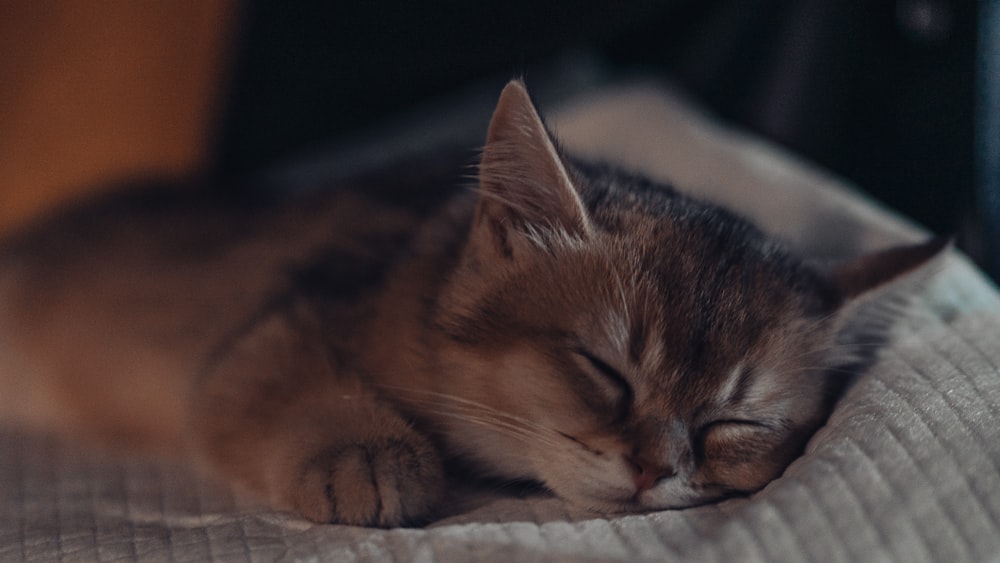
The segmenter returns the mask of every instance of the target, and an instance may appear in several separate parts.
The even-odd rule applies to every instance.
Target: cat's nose
[[[648,460],[640,456],[634,456],[629,459],[631,467],[633,479],[636,486],[636,494],[652,488],[662,479],[674,476],[676,472],[673,466],[663,463],[659,463]]]

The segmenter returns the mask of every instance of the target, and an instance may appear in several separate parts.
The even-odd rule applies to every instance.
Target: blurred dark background
[[[140,84],[121,98],[148,100],[137,113],[153,116],[144,132],[130,130],[116,137],[130,151],[142,140],[172,132],[176,147],[196,146],[187,152],[150,148],[132,160],[171,172],[199,170],[229,181],[249,177],[324,147],[344,146],[366,132],[470,86],[526,73],[531,86],[547,91],[579,89],[636,75],[660,77],[675,84],[717,116],[777,142],[860,185],[873,196],[938,233],[957,235],[962,246],[996,275],[997,217],[1000,213],[1000,130],[998,111],[1000,9],[996,0],[757,0],[569,1],[486,0],[421,3],[399,1],[337,2],[262,0],[209,0],[164,9],[122,8],[84,26],[71,26],[83,11],[68,0],[43,8],[0,6],[0,47],[0,69],[21,78],[17,85],[37,79],[18,60],[39,60],[30,45],[63,45],[48,57],[54,61],[75,57],[84,66],[132,69],[117,75],[108,70],[106,82]],[[14,183],[5,185],[4,158],[27,149],[0,133],[0,209],[36,177],[38,149],[25,158]],[[68,108],[103,74],[78,71],[74,88],[63,93]],[[41,98],[54,108],[66,78],[58,64],[47,64],[53,79]],[[130,171],[123,158],[107,156],[102,174],[80,175],[90,182]],[[108,111],[104,122],[124,114],[112,90],[94,95]],[[26,121],[0,111],[0,131]],[[7,109],[38,91],[0,97]],[[135,29],[107,49],[86,49]],[[181,129],[179,115],[202,124]],[[81,137],[79,147],[108,146]],[[78,149],[78,161],[92,163],[95,159]],[[198,109],[168,113],[170,107]]]
[[[780,143],[864,187],[872,195],[938,233],[957,236],[977,257],[982,255],[983,218],[978,213],[975,169],[977,36],[981,6],[973,1],[925,0],[870,1],[866,0],[573,1],[487,0],[464,2],[287,3],[276,0],[248,1],[228,108],[219,139],[217,162],[223,175],[242,175],[309,148],[356,134],[371,124],[486,77],[517,75],[531,68],[569,52],[584,52],[599,61],[603,80],[635,72],[667,78],[723,118]]]

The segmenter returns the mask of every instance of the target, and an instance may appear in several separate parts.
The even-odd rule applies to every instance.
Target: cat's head
[[[755,491],[780,474],[827,415],[831,391],[844,376],[832,369],[844,359],[838,339],[847,310],[862,297],[938,254],[941,243],[898,248],[821,273],[794,258],[750,224],[717,207],[692,200],[642,178],[574,162],[561,153],[536,112],[522,84],[513,81],[502,93],[481,159],[479,200],[460,264],[439,297],[436,325],[448,342],[441,357],[443,387],[451,398],[439,405],[440,422],[451,445],[502,476],[535,478],[569,501],[597,510],[636,510],[690,506],[734,493]]]

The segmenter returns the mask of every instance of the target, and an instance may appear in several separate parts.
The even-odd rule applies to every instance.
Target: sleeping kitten
[[[502,92],[479,164],[477,192],[455,190],[433,214],[348,187],[280,205],[223,204],[202,193],[175,191],[123,198],[68,214],[10,242],[0,258],[0,412],[5,419],[72,430],[117,444],[187,452],[219,475],[318,522],[393,526],[429,518],[445,491],[444,460],[457,457],[494,477],[537,480],[566,500],[597,511],[638,511],[685,507],[759,489],[780,474],[824,419],[843,375],[834,368],[853,358],[841,343],[849,312],[889,283],[925,263],[944,248],[940,242],[895,248],[823,271],[810,267],[735,215],[634,175],[577,161],[559,151],[520,82],[511,82]]]

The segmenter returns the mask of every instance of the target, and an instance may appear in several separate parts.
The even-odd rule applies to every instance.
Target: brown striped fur
[[[186,453],[219,474],[315,521],[387,526],[419,521],[429,516],[445,491],[444,459],[456,457],[500,478],[534,479],[573,503],[600,511],[633,511],[684,507],[758,489],[780,474],[827,415],[831,394],[844,377],[834,369],[853,357],[841,338],[849,310],[941,251],[941,242],[901,247],[824,272],[812,268],[737,216],[627,173],[577,161],[559,151],[519,81],[510,83],[500,97],[480,163],[477,193],[457,191],[431,216],[342,189],[279,205],[246,208],[212,203],[198,193],[171,193],[142,201],[95,204],[10,241],[0,260],[0,420],[72,430],[110,443]]]

